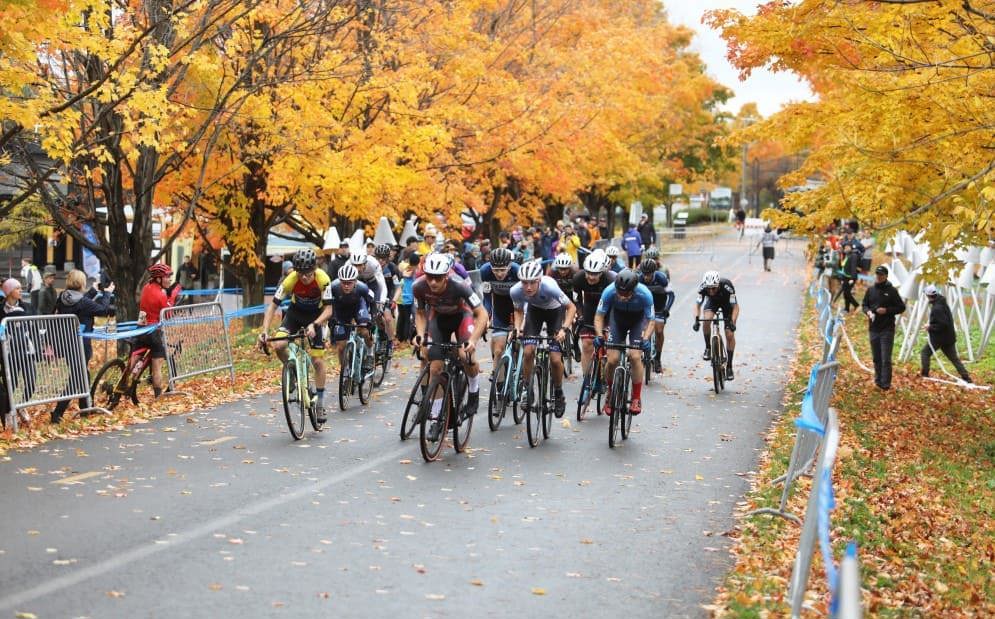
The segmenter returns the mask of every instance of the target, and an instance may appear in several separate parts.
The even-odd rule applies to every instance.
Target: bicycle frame
[[[502,353],[501,358],[507,358],[510,369],[504,384],[502,397],[506,399],[510,396],[512,402],[518,402],[521,395],[518,388],[518,384],[524,359],[524,350],[525,346],[517,339],[507,342]]]
[[[310,340],[303,330],[297,333],[267,339],[267,344],[274,341],[288,341],[288,355],[287,362],[294,361],[298,383],[298,392],[303,401],[303,405],[308,408],[311,406],[311,396],[309,386],[310,378],[315,375],[314,364],[309,352]],[[297,344],[298,340],[305,342],[304,346]]]

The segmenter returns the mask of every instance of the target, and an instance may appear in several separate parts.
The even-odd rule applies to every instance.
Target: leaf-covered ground
[[[832,402],[838,412],[843,437],[833,476],[837,507],[832,514],[834,548],[839,559],[847,540],[855,539],[859,546],[864,609],[869,617],[995,617],[995,398],[990,391],[968,391],[919,378],[918,354],[911,364],[897,365],[892,391],[882,392],[873,387],[872,377],[857,366],[843,346],[839,355],[841,367]],[[788,616],[787,589],[801,528],[792,523],[767,516],[742,517],[734,532],[736,564],[709,610],[716,616],[755,617]],[[768,448],[743,511],[778,505],[781,489],[769,482],[785,472],[794,438],[794,425],[809,372],[821,351],[814,310],[809,302],[799,332],[799,354],[786,392],[785,411],[767,436]],[[828,591],[820,556],[814,557],[807,601],[822,614],[827,613]],[[865,320],[852,313],[846,328],[860,358],[871,365]],[[803,515],[811,484],[808,478],[798,480],[787,511]],[[984,361],[967,366],[977,383],[995,383],[991,350]]]

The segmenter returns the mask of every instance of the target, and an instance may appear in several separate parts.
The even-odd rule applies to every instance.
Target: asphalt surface
[[[468,456],[447,450],[441,462],[424,464],[416,440],[398,441],[398,429],[404,401],[415,375],[407,358],[394,369],[368,409],[332,413],[326,430],[294,443],[287,432],[278,395],[255,398],[79,440],[53,442],[25,452],[11,453],[0,465],[0,618],[28,612],[40,617],[359,617],[560,616],[699,617],[732,562],[727,532],[762,448],[762,437],[777,410],[791,360],[804,280],[800,245],[776,259],[773,273],[763,273],[755,256],[748,260],[747,240],[722,237],[714,255],[668,255],[677,295],[663,356],[665,374],[644,390],[644,413],[635,420],[629,441],[622,448],[608,449],[606,418],[573,419],[579,379],[567,381],[568,416],[554,423],[551,439],[530,450],[523,426],[506,425],[491,434],[484,413],[476,418]],[[713,267],[735,282],[741,305],[735,381],[718,397],[711,390],[710,368],[701,358],[703,338],[690,330],[694,292],[703,271]],[[481,412],[485,413],[487,382],[483,382]]]

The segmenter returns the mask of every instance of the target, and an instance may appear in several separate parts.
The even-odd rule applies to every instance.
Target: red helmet
[[[156,263],[147,268],[150,278],[171,277],[173,273],[169,265],[164,263]]]

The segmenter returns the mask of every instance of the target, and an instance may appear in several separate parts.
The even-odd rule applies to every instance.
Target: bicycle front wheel
[[[469,398],[467,376],[461,372],[454,377],[452,384],[452,400],[455,406],[451,412],[451,421],[453,428],[453,435],[454,447],[457,453],[463,453],[468,446],[474,415],[464,415],[464,411],[468,403]]]
[[[542,411],[544,407],[542,400],[544,395],[542,380],[542,370],[535,366],[527,380],[524,407],[524,414],[526,422],[527,436],[530,447],[536,447],[541,439]]]
[[[355,346],[352,342],[348,342],[345,347],[343,358],[344,360],[340,368],[339,381],[339,392],[338,396],[339,400],[340,410],[344,412],[346,411],[351,399],[353,387],[352,383],[353,379],[352,373],[354,364],[353,359],[355,352]]]
[[[427,379],[429,365],[425,365],[421,370],[408,398],[401,424],[400,435],[401,440],[406,440],[414,431],[420,420],[419,414],[421,403],[423,398],[422,393],[423,385],[427,390],[427,384],[424,384]]]
[[[439,375],[431,380],[427,391],[422,401],[419,414],[420,422],[420,449],[425,461],[430,462],[437,460],[441,453],[445,440],[449,418],[449,397],[445,375]],[[437,420],[432,420],[431,413],[434,400],[442,400],[441,410]],[[434,422],[438,423],[438,431],[433,438],[431,430]]]
[[[554,413],[553,408],[553,388],[548,368],[542,372],[542,391],[544,395],[542,399],[543,406],[542,409],[542,430],[544,439],[548,439],[550,435]]]
[[[317,414],[317,398],[316,393],[311,393],[309,400],[309,404],[306,410],[313,430],[317,432],[321,430],[324,424],[323,422],[319,422]],[[310,376],[304,382],[305,385],[309,385],[313,377],[316,370],[310,358],[307,358],[307,370]]]
[[[508,391],[508,397],[512,397],[513,413],[513,420],[516,425],[523,423],[525,415],[525,404],[523,400],[525,396],[526,384],[519,368],[512,373],[512,380],[515,380],[514,389]]]
[[[380,388],[385,379],[390,361],[388,342],[383,338],[387,336],[382,335],[377,339],[375,344],[376,348],[374,372],[373,377],[373,385]]]
[[[611,405],[612,407],[611,416],[609,420],[609,446],[612,448],[621,443],[620,430],[622,425],[621,420],[626,408],[627,391],[625,381],[625,371],[620,367],[615,370],[613,378],[612,400]]]
[[[122,395],[119,389],[126,372],[126,364],[122,359],[116,358],[108,361],[100,368],[91,386],[90,392],[93,406],[113,410],[119,403]]]
[[[572,332],[568,331],[565,336],[562,346],[562,356],[564,367],[564,376],[572,376],[574,352],[573,351]]]
[[[713,375],[713,388],[715,393],[719,394],[723,388],[724,376],[724,369],[723,365],[721,344],[717,335],[712,335],[711,340],[710,352]]]
[[[285,415],[291,435],[295,440],[299,440],[303,437],[306,409],[303,403],[304,399],[301,393],[296,364],[292,358],[284,364],[282,375],[282,392]]]
[[[582,421],[586,415],[587,410],[590,404],[592,397],[592,374],[589,367],[589,372],[584,374],[581,388],[577,404],[577,410],[576,417],[578,422]]]

